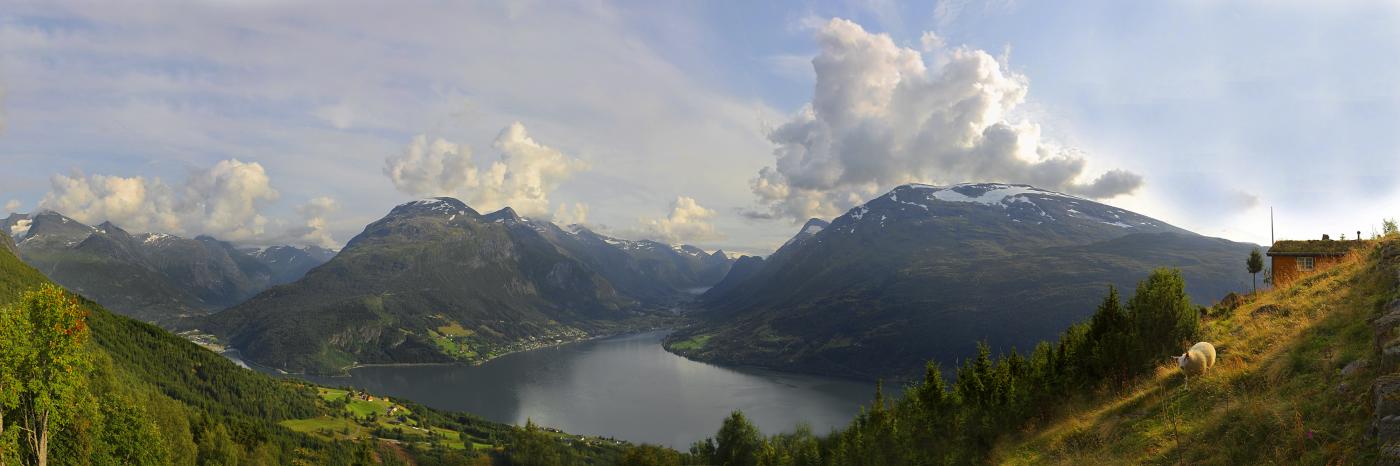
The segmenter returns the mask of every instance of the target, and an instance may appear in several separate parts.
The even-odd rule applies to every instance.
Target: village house
[[[1351,250],[1365,244],[1359,237],[1355,240],[1332,240],[1325,234],[1321,240],[1286,240],[1276,241],[1267,253],[1271,260],[1272,285],[1276,287],[1284,286],[1308,273],[1322,270],[1341,261]]]

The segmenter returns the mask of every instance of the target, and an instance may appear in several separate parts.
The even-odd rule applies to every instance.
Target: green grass
[[[372,438],[375,428],[401,429],[407,442],[426,442],[430,440],[425,431],[417,428],[417,422],[409,418],[413,415],[411,410],[384,397],[375,396],[373,402],[355,398],[348,404],[342,404],[348,390],[318,387],[318,397],[331,407],[342,406],[351,418],[326,416],[304,419],[284,420],[280,424],[296,432],[305,433],[329,440],[360,440]],[[461,449],[487,450],[495,448],[483,439],[475,438],[464,441],[458,431],[435,426],[428,429],[441,437],[438,441],[448,448]],[[398,408],[392,418],[385,415],[391,405]],[[372,414],[373,422],[365,425]],[[399,422],[400,417],[407,418],[406,422]]]
[[[369,438],[370,430],[348,419],[325,416],[315,418],[291,420],[283,420],[280,424],[295,432],[313,435],[328,440],[355,440]]]
[[[437,332],[445,336],[452,337],[468,337],[474,335],[475,332],[462,326],[460,323],[452,322],[447,325],[437,327]]]
[[[1125,390],[1067,400],[1058,417],[1005,436],[993,451],[992,462],[1005,464],[1374,464],[1375,444],[1364,434],[1369,422],[1369,388],[1378,374],[1369,369],[1344,379],[1339,370],[1350,362],[1371,357],[1373,341],[1367,320],[1373,316],[1378,301],[1389,295],[1394,271],[1368,258],[1369,249],[1352,255],[1337,267],[1312,275],[1285,288],[1262,293],[1226,317],[1205,322],[1205,340],[1214,342],[1220,352],[1215,369],[1184,386],[1180,372],[1165,361],[1154,375]],[[1268,305],[1278,306],[1283,312],[1252,312]]]
[[[704,349],[713,335],[699,335],[688,339],[671,343],[671,349],[683,351]]]
[[[442,335],[429,329],[428,334],[429,337],[443,354],[461,360],[472,360],[478,357],[479,353],[473,348],[470,340],[465,337],[453,337]]]

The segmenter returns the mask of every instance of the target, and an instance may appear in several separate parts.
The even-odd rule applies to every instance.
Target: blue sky
[[[346,4],[325,2],[23,3],[0,8],[0,204],[20,212],[48,206],[93,223],[108,219],[132,229],[221,236],[249,243],[343,243],[395,204],[424,195],[455,194],[484,211],[508,204],[532,216],[582,222],[615,235],[689,242],[710,248],[765,253],[786,240],[808,214],[829,217],[900,182],[1024,181],[1088,195],[1206,234],[1262,243],[1268,240],[1268,208],[1274,207],[1280,238],[1366,232],[1400,211],[1400,32],[1400,7],[1388,2],[1039,2],[995,0],[944,2],[559,2]],[[998,133],[1017,144],[992,145]]]

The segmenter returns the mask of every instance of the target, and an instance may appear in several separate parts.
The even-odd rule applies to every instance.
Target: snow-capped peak
[[[142,244],[150,245],[172,237],[171,235],[163,233],[148,233],[144,239]]]
[[[1033,187],[1028,185],[992,183],[966,183],[949,186],[937,186],[922,184],[907,184],[896,188],[889,193],[893,197],[897,197],[897,193],[903,189],[927,191],[930,198],[948,202],[976,203],[987,205],[1005,204],[1015,202],[1014,198],[1023,197],[1029,195],[1046,196],[1082,200],[1075,196]]]
[[[398,205],[391,211],[391,215],[398,214],[433,214],[445,216],[462,215],[466,215],[469,208],[463,203],[456,199],[448,197],[439,197],[435,198],[426,198]]]

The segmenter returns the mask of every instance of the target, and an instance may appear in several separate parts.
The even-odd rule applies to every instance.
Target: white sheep
[[[1216,351],[1214,346],[1208,342],[1199,342],[1194,345],[1182,355],[1174,357],[1182,371],[1184,375],[1184,385],[1189,384],[1189,375],[1198,375],[1203,373],[1214,365],[1216,358]]]

